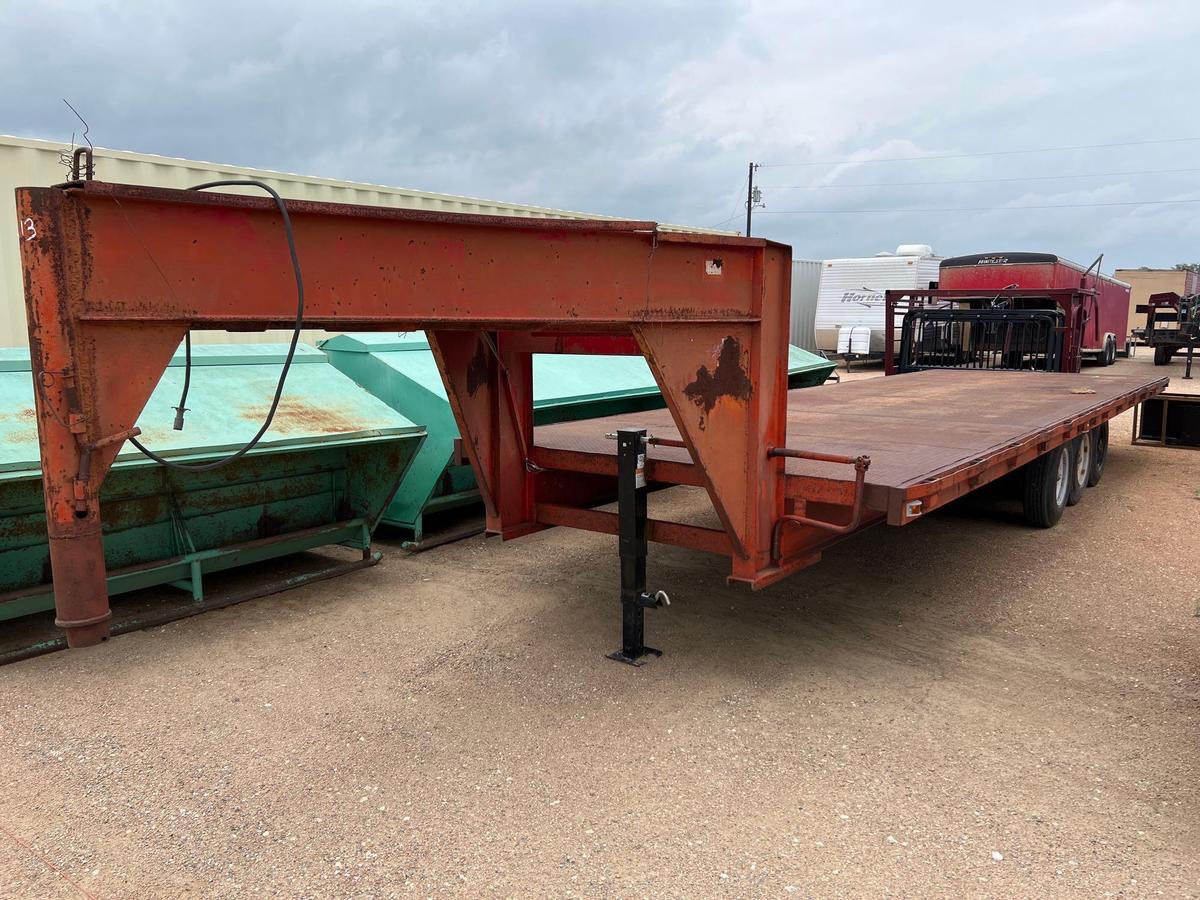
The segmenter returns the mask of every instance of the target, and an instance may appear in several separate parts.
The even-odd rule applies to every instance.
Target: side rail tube
[[[870,464],[870,457],[865,455],[852,457],[775,447],[768,450],[768,458],[791,458],[850,465],[855,468],[855,488],[850,520],[843,525],[805,516],[788,514],[781,516],[774,525],[772,536],[772,560],[778,564],[781,556],[781,539],[784,526],[791,524],[812,526],[836,534],[848,534],[860,527],[865,494],[865,476]]]

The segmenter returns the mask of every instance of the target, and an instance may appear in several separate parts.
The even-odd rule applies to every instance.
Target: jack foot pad
[[[622,650],[614,651],[606,655],[607,658],[616,661],[629,665],[637,667],[643,666],[650,661],[650,658],[663,656],[661,650],[649,647],[643,647],[640,655],[632,656],[628,655]]]

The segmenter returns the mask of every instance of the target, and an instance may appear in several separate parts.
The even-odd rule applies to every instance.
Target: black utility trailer
[[[1082,288],[1022,288],[1011,286],[998,289],[976,290],[950,289],[892,290],[885,292],[885,373],[889,375],[932,369],[1008,370],[1076,373],[1080,371],[1087,329],[1095,314],[1096,291]],[[1128,346],[1123,353],[1107,342],[1098,362],[1109,366],[1117,355],[1130,355]]]
[[[1146,343],[1153,349],[1155,366],[1169,364],[1174,355],[1182,350],[1187,350],[1187,370],[1184,377],[1190,378],[1191,363],[1195,348],[1200,344],[1200,293],[1182,297],[1176,292],[1163,292],[1152,295],[1147,302],[1147,320],[1144,334]]]

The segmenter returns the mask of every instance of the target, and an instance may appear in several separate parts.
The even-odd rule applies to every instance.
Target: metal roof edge
[[[317,347],[320,351],[331,352],[379,353],[429,350],[430,346],[427,337],[413,337],[406,339],[402,335],[417,335],[423,332],[413,331],[411,332],[345,332],[317,342]],[[384,335],[394,335],[393,339],[386,339]]]
[[[345,180],[258,168],[101,147],[94,147],[97,153],[131,162],[148,162],[204,172],[219,171],[246,177],[265,178],[280,181],[368,191],[395,196],[453,203],[467,203],[504,209],[554,218],[624,221],[625,217],[494,200],[466,195],[457,195],[363,182]],[[64,142],[0,134],[0,143],[45,150],[62,151],[69,146]],[[660,223],[660,228],[675,232],[736,236],[736,232]]]

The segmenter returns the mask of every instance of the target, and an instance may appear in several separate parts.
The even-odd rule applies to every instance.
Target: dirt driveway
[[[673,606],[649,614],[648,639],[667,654],[639,671],[603,659],[619,637],[614,539],[558,529],[508,544],[477,538],[411,557],[394,548],[377,568],[82,650],[0,668],[0,894],[10,897],[307,897],[508,896],[1195,895],[1200,892],[1200,453],[1128,445],[1128,415],[1115,423],[1106,478],[1051,531],[1032,531],[993,505],[951,508],[904,529],[875,528],[838,545],[820,565],[754,596],[723,584],[724,561],[672,548],[651,548],[651,582],[672,592]],[[697,513],[705,498],[677,488],[652,500],[665,514]]]

